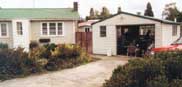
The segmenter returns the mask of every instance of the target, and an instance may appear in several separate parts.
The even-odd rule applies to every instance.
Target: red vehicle
[[[160,47],[151,49],[151,54],[153,54],[159,52],[171,51],[178,50],[182,50],[182,37],[181,37],[178,39],[170,45],[168,46]]]

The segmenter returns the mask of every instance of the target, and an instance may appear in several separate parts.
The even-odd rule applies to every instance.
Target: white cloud
[[[165,5],[166,4],[172,2],[177,2],[177,5],[179,9],[182,9],[182,1],[180,0],[35,0],[35,7],[40,8],[61,8],[72,7],[72,5],[74,1],[78,1],[79,3],[79,11],[82,17],[83,17],[89,14],[89,11],[91,7],[92,7],[98,10],[101,10],[102,7],[105,6],[109,8],[109,9],[112,13],[116,13],[118,7],[121,6],[124,11],[135,13],[137,12],[141,12],[143,13],[146,7],[147,2],[151,2],[155,15],[155,16],[160,18],[161,17],[161,13]],[[33,0],[1,0],[0,2],[0,6],[4,8],[30,8],[34,7],[33,2]]]

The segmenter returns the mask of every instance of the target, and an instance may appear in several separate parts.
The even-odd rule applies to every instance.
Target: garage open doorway
[[[155,35],[155,25],[151,24],[149,25],[128,25],[124,26],[122,25],[118,25],[116,26],[117,32],[117,54],[120,55],[127,55],[138,56],[140,57],[144,55],[148,52],[150,48],[154,47],[155,39],[154,41]]]

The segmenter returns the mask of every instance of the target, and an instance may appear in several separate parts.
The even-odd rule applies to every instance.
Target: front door
[[[13,26],[12,25],[13,33],[13,47],[16,48],[20,47],[25,49],[25,51],[28,51],[29,49],[29,45],[30,41],[29,36],[30,31],[29,30],[29,21],[27,20],[13,20],[12,24]]]

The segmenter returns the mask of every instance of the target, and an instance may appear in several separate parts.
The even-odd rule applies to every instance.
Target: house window
[[[47,23],[42,23],[42,35],[47,35],[48,33],[48,28]]]
[[[23,35],[23,31],[22,22],[17,22],[17,35]]]
[[[43,35],[49,35],[54,36],[59,35],[57,36],[62,35],[63,35],[63,23],[60,23],[53,22],[49,23],[42,23],[41,27],[42,25],[42,32],[41,30],[42,34]]]
[[[56,24],[58,25],[57,28],[58,29],[57,32],[58,35],[63,35],[63,24],[61,23]]]
[[[177,25],[173,25],[172,28],[172,36],[176,36],[177,34]]]
[[[1,36],[7,36],[7,24],[1,24]]]
[[[106,37],[106,26],[100,26],[100,37]]]
[[[85,32],[90,32],[90,28],[85,28]]]
[[[50,35],[56,35],[56,23],[49,23],[49,27]]]

